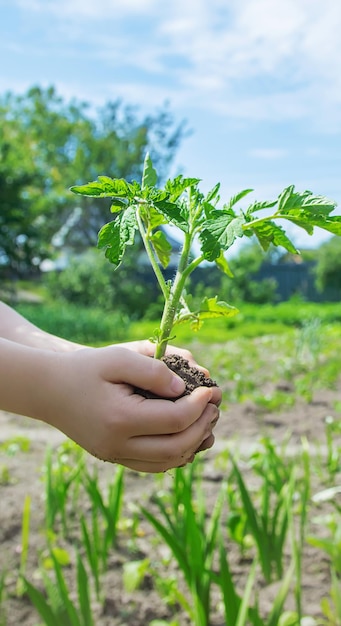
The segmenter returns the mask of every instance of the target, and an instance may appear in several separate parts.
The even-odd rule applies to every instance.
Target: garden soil
[[[44,519],[43,483],[42,468],[48,446],[56,447],[66,439],[63,435],[40,422],[2,412],[0,416],[0,444],[12,437],[23,436],[31,441],[30,449],[12,455],[0,450],[0,501],[0,574],[3,569],[8,571],[6,586],[6,626],[36,626],[42,622],[26,597],[16,598],[15,585],[20,559],[22,512],[25,496],[31,497],[31,512],[29,550],[26,577],[39,587],[38,559],[47,544],[42,532]],[[293,407],[269,413],[249,400],[236,404],[228,404],[228,383],[219,379],[219,372],[215,373],[224,393],[220,419],[215,429],[216,443],[212,449],[200,455],[203,465],[203,487],[209,511],[225,473],[217,461],[227,449],[239,450],[241,454],[249,454],[261,436],[269,436],[279,444],[285,443],[285,453],[294,455],[301,445],[302,437],[307,437],[312,454],[321,454],[325,441],[325,418],[334,415],[335,402],[341,401],[341,380],[331,389],[317,390],[311,403],[298,399]],[[157,550],[163,550],[155,544],[155,533],[142,518],[137,549],[134,553],[122,531],[110,561],[104,584],[105,602],[96,619],[96,626],[148,626],[153,619],[171,620],[177,617],[181,626],[189,626],[188,618],[174,607],[169,607],[161,600],[152,576],[147,575],[141,588],[131,593],[126,592],[122,581],[123,563],[130,559],[155,558]],[[304,611],[310,616],[321,616],[320,601],[330,590],[329,567],[327,557],[315,548],[306,546],[304,554],[302,588]],[[125,476],[124,515],[129,516],[129,512],[143,502],[147,503],[155,478],[127,470]],[[250,561],[241,557],[239,552],[231,545],[229,560],[237,585],[243,590],[250,566]],[[278,583],[268,586],[260,586],[260,607],[265,616],[270,609],[278,587]],[[102,482],[112,478],[112,466],[89,457],[87,462],[98,466]],[[211,626],[224,626],[217,613],[213,612]],[[320,485],[317,475],[313,480],[313,491],[329,485]],[[167,576],[175,572],[175,563],[167,566]],[[285,608],[295,609],[292,596]],[[247,481],[249,470],[241,464]],[[77,532],[77,518],[74,525]]]

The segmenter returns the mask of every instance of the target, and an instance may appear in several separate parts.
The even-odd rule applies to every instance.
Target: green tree
[[[335,291],[335,295],[341,297],[341,241],[339,237],[333,236],[319,247],[316,252],[316,258],[317,262],[315,270],[316,278],[316,285],[319,290],[322,291],[330,289]]]
[[[274,248],[270,247],[267,253],[262,250],[258,243],[250,242],[241,248],[238,254],[228,262],[233,275],[233,279],[223,275],[221,291],[223,295],[232,301],[240,301],[260,303],[271,302],[275,300],[276,295],[277,283],[275,279],[267,278],[260,280],[255,280],[254,277],[265,260],[275,262],[279,259],[278,251]]]
[[[67,243],[77,248],[83,249],[96,242],[98,230],[108,216],[105,203],[97,203],[87,198],[76,198],[68,190],[73,183],[84,181],[84,172],[91,179],[105,173],[113,176],[133,179],[140,177],[145,151],[149,151],[161,172],[166,173],[177,148],[186,132],[184,122],[176,125],[170,112],[166,105],[155,113],[141,118],[136,107],[126,106],[120,101],[107,103],[104,107],[93,113],[87,103],[74,101],[65,102],[52,87],[45,89],[35,86],[20,96],[9,93],[0,98],[0,266],[19,276],[37,268],[42,260],[52,255],[56,245]]]
[[[154,278],[146,266],[136,263],[136,256],[129,250],[125,265],[121,267],[119,275],[113,271],[112,267],[102,253],[94,249],[89,249],[86,253],[72,258],[69,265],[61,272],[50,272],[44,281],[52,298],[65,300],[71,303],[87,307],[97,307],[104,311],[119,311],[127,315],[132,319],[139,319],[144,317],[150,306],[155,303],[158,293],[157,285],[154,284]]]

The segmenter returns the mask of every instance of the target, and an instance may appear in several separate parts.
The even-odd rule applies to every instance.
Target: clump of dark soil
[[[217,386],[217,383],[209,377],[208,377],[200,370],[194,366],[190,365],[189,361],[176,354],[172,354],[166,356],[162,359],[168,367],[185,381],[185,390],[181,397],[185,395],[189,395],[195,388],[203,386],[208,387]],[[149,391],[141,389],[134,390],[147,399],[158,398],[160,397]]]

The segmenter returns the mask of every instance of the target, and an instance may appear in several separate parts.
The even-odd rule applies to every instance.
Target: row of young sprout
[[[339,485],[341,449],[334,436],[341,432],[341,422],[330,419],[326,422],[327,456],[314,461],[307,441],[303,439],[296,457],[287,454],[286,444],[278,448],[268,437],[260,440],[258,447],[248,458],[234,458],[228,450],[218,456],[219,471],[226,476],[217,489],[213,508],[208,502],[202,475],[203,464],[198,460],[192,465],[155,479],[154,489],[146,505],[139,505],[128,518],[123,511],[125,469],[117,467],[112,480],[102,485],[95,465],[90,469],[87,455],[75,444],[68,442],[47,454],[44,470],[46,547],[41,552],[38,569],[40,582],[36,584],[26,570],[30,539],[30,497],[26,498],[23,511],[21,561],[16,590],[18,596],[27,595],[45,626],[95,626],[106,600],[105,578],[110,560],[129,529],[131,557],[122,565],[122,579],[126,590],[131,592],[139,588],[147,576],[151,576],[163,602],[172,607],[179,606],[192,626],[208,626],[218,617],[227,626],[289,626],[317,624],[341,625],[340,577],[341,573],[341,508],[335,496],[341,490]],[[302,614],[302,560],[308,542],[330,558],[331,597],[322,599],[320,622]],[[177,576],[167,574],[166,563],[149,555],[137,558],[141,524],[147,522],[154,529],[159,545],[168,547],[169,557],[177,566]],[[318,520],[330,533],[322,539],[313,533],[308,536],[311,505],[327,500],[333,511]],[[235,575],[230,562],[231,545],[238,546],[240,558],[250,560],[249,574],[242,584]],[[265,616],[259,598],[259,589],[278,580],[278,591],[271,608]],[[6,571],[0,579],[0,612],[3,606],[1,626],[6,625]],[[147,626],[180,626],[175,608],[172,621],[152,620]],[[327,489],[313,494],[313,477],[320,470],[319,484],[326,483]],[[294,592],[295,608],[291,611],[285,610],[287,595]],[[156,553],[154,544],[149,553]]]

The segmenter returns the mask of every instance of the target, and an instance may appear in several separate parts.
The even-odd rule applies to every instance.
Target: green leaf
[[[26,586],[26,591],[32,603],[44,621],[45,626],[60,626],[59,618],[55,615],[46,601],[43,594],[31,584],[28,580],[24,578],[25,588]]]
[[[165,200],[153,201],[153,206],[166,218],[167,222],[177,227],[184,232],[188,232],[189,228],[188,223],[188,213],[183,206],[170,201],[167,199],[163,199]]]
[[[123,179],[114,179],[104,176],[99,176],[97,181],[90,182],[84,185],[71,187],[70,190],[74,193],[85,196],[92,197],[111,197],[115,196],[124,197],[129,197],[131,196],[128,183]]]
[[[114,197],[112,203],[110,207],[110,211],[113,213],[116,213],[126,208],[127,208],[127,203],[126,199],[122,199],[117,197]]]
[[[214,199],[215,203],[219,202],[220,196],[218,195],[219,193],[220,187],[220,183],[217,183],[214,188],[210,191],[208,193],[206,196],[205,201],[209,203],[211,203]]]
[[[65,567],[69,565],[71,561],[70,553],[66,550],[56,546],[51,548],[51,552],[56,560],[60,566]],[[54,565],[53,561],[51,556],[43,559],[42,565],[46,569],[53,569]]]
[[[260,244],[265,251],[269,248],[270,244],[277,246],[281,246],[293,254],[297,254],[299,252],[286,234],[281,226],[277,225],[271,219],[259,222],[245,224],[243,229],[251,229],[256,236]]]
[[[215,263],[218,268],[219,269],[227,275],[232,278],[234,276],[227,261],[225,256],[224,255],[223,251],[221,251],[220,256],[215,259]]]
[[[315,196],[312,192],[307,190],[303,192],[295,192],[295,187],[292,185],[282,191],[278,198],[278,212],[283,215],[292,214],[298,215],[303,213],[307,216],[327,216],[337,207],[335,202],[319,195]]]
[[[180,324],[189,321],[190,323],[191,329],[196,331],[200,329],[204,320],[218,318],[225,318],[232,317],[239,313],[239,310],[235,307],[230,305],[223,301],[218,301],[217,296],[210,298],[204,297],[198,310],[192,311],[185,309],[183,313],[179,312],[179,317],[175,320],[174,324]]]
[[[142,584],[149,567],[150,561],[148,558],[141,560],[129,561],[123,564],[123,584],[126,591],[131,593],[137,590]]]
[[[246,217],[252,219],[252,214],[258,211],[267,209],[272,208],[277,204],[277,200],[273,201],[261,201],[263,202],[256,201],[250,205],[247,209],[245,213]]]
[[[292,215],[287,215],[286,218],[295,224],[305,229],[309,234],[313,234],[313,231],[315,226],[325,230],[335,235],[340,236],[341,234],[341,216],[333,216],[329,217],[319,216],[312,217],[308,215],[303,214],[298,218],[294,218],[290,216]]]
[[[103,226],[98,235],[98,248],[105,249],[105,256],[117,267],[120,265],[127,245],[133,245],[134,242],[135,232],[138,227],[134,207],[130,207],[123,212],[117,215],[116,219]]]
[[[150,228],[153,230],[159,226],[168,223],[168,221],[161,213],[156,210],[153,206],[149,205],[147,208],[143,207],[141,210],[141,215]]]
[[[197,186],[201,179],[195,178],[184,178],[181,174],[174,179],[167,181],[165,185],[165,189],[169,195],[170,201],[175,202],[189,187],[193,187]]]
[[[172,247],[163,231],[160,230],[154,233],[153,233],[150,239],[159,260],[164,269],[167,267],[169,263],[172,251]]]
[[[236,204],[244,197],[255,190],[251,189],[246,189],[239,192],[231,198],[224,208],[226,208],[228,210],[230,209]]]
[[[157,172],[153,166],[152,161],[148,152],[145,157],[142,179],[142,189],[149,187],[154,187],[157,182]]]
[[[237,237],[243,237],[243,225],[246,218],[242,215],[237,215],[231,210],[224,210],[220,211],[216,210],[211,213],[211,218],[205,221],[205,226],[200,235],[200,239],[202,243],[202,252],[206,260],[213,261],[221,256],[221,251],[227,251],[232,245]]]
[[[93,620],[91,604],[89,589],[89,585],[88,576],[82,561],[79,552],[77,555],[77,578],[78,596],[79,602],[80,612],[82,616],[83,626],[93,626],[94,623]]]

